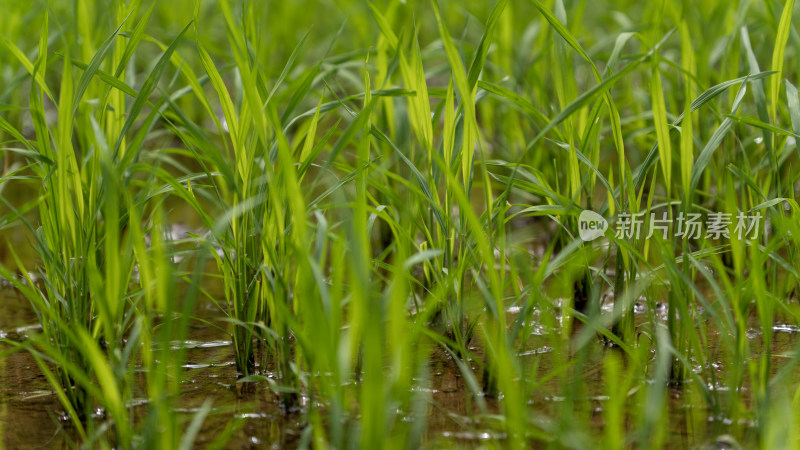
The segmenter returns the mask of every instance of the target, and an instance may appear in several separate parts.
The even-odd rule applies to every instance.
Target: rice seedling
[[[541,0],[463,4],[446,0],[288,3],[239,0],[153,2],[134,0],[107,3],[37,2],[29,8],[2,0],[0,22],[0,275],[6,290],[28,301],[27,319],[0,318],[0,377],[15,370],[9,355],[25,360],[50,390],[31,393],[15,385],[0,391],[0,421],[37,402],[55,417],[46,427],[75,447],[172,448],[278,445],[303,448],[460,447],[798,448],[800,273],[797,189],[800,128],[795,1],[719,3]],[[44,444],[16,441],[0,422],[0,448]]]

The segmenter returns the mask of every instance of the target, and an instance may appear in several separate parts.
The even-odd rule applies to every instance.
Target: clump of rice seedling
[[[131,406],[137,360],[142,362],[149,375],[147,384],[155,421],[142,428],[145,442],[160,440],[164,447],[180,444],[179,423],[171,419],[176,385],[168,378],[180,376],[180,358],[173,364],[157,365],[153,343],[159,341],[163,348],[160,360],[172,359],[176,355],[167,353],[173,337],[185,334],[187,319],[172,327],[169,320],[161,333],[153,333],[157,311],[170,315],[178,309],[173,291],[176,279],[157,235],[153,246],[146,249],[144,227],[149,222],[142,214],[151,209],[152,192],[137,188],[143,166],[130,165],[139,159],[144,145],[141,135],[129,139],[126,134],[143,109],[178,41],[167,48],[138,93],[123,83],[126,63],[138,44],[153,8],[143,11],[143,20],[130,36],[126,46],[114,45],[127,18],[141,13],[138,5],[116,9],[120,22],[116,30],[103,41],[87,64],[71,59],[71,45],[66,41],[62,56],[50,51],[47,13],[44,19],[38,54],[33,64],[20,52],[15,52],[22,64],[33,68],[29,103],[36,139],[29,139],[5,121],[3,129],[26,148],[21,153],[30,160],[25,169],[38,187],[38,226],[34,226],[21,212],[5,201],[30,230],[39,259],[38,275],[42,280],[37,282],[15,254],[21,278],[2,268],[2,274],[32,303],[43,332],[17,347],[29,349],[82,439],[89,444],[109,441],[121,448],[131,448],[138,439]],[[62,68],[59,89],[51,89],[43,76],[49,63],[60,58]],[[46,120],[46,105],[53,105],[59,115],[54,126]],[[136,98],[127,116],[115,114],[125,110],[125,97],[117,94],[131,94]],[[135,271],[146,281],[139,291],[130,281]],[[110,424],[101,424],[107,417],[114,429],[108,437],[103,432]],[[145,120],[151,124],[159,112],[156,107]],[[184,314],[188,317],[193,307],[189,300]],[[156,222],[155,230],[163,228],[163,221]],[[84,97],[97,96],[89,102]]]

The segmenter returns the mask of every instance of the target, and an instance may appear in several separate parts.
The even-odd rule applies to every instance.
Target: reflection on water
[[[263,382],[250,391],[236,390],[234,351],[228,336],[211,324],[226,328],[218,309],[209,302],[200,305],[186,341],[171,344],[187,350],[182,395],[176,413],[189,415],[197,411],[207,399],[213,400],[213,408],[198,438],[198,446],[208,445],[235,420],[240,424],[229,445],[232,449],[268,446],[297,447],[307,425],[303,411],[286,413],[280,406],[280,398]],[[441,348],[431,354],[429,379],[417,379],[412,391],[428,396],[428,405],[420,411],[395,411],[405,423],[424,418],[428,423],[423,445],[431,447],[501,445],[506,439],[497,418],[503,411],[497,399],[473,397],[457,363]],[[68,422],[59,419],[62,409],[32,357],[23,351],[0,360],[0,450],[35,447],[68,448],[76,438]],[[728,434],[746,438],[745,443],[755,443],[754,421],[713,415],[697,386],[688,383],[669,388],[670,439],[679,447],[714,444]],[[590,425],[599,432],[604,425],[604,410],[611,400],[603,373],[604,352],[617,351],[603,346],[599,339],[593,342],[579,373],[583,391],[575,399],[588,407]],[[555,350],[550,335],[560,333],[557,320],[546,326],[540,322],[540,311],[535,311],[529,318],[528,339],[519,354],[521,364],[536,365],[528,375],[539,379],[548,376],[555,368],[563,366],[565,349]],[[14,340],[22,340],[36,322],[36,317],[27,302],[10,289],[0,289],[0,334]],[[543,381],[529,396],[530,420],[547,426],[548,417],[559,417],[565,407],[563,378],[556,376]],[[709,326],[708,337],[708,367],[694,366],[694,373],[702,377],[714,376],[706,380],[709,390],[722,396],[734,394],[726,383],[725,368],[734,366],[719,342],[719,335]],[[796,326],[778,322],[773,329],[771,352],[775,373],[796,349],[798,330]],[[651,313],[644,303],[635,308],[637,326],[647,326]],[[649,381],[638,380],[626,397],[637,402],[639,388]],[[763,338],[760,333],[749,333],[752,349],[760,349]],[[750,390],[746,382],[735,394],[749,402]],[[135,399],[129,406],[135,410],[147,407],[147,399]],[[510,324],[521,311],[511,306],[507,312]],[[477,361],[483,358],[480,346],[471,348]],[[471,361],[476,377],[481,378],[480,368]],[[486,404],[486,415],[478,408],[478,402]],[[752,328],[758,327],[757,317],[752,317]],[[0,344],[0,352],[9,348]]]

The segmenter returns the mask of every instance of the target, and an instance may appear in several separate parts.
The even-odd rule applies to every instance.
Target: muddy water
[[[60,448],[66,446],[69,432],[63,429],[58,417],[61,410],[59,402],[49,389],[49,385],[31,356],[24,352],[17,352],[0,359],[0,447],[11,449],[38,447],[48,448],[53,447]],[[30,327],[36,323],[36,317],[27,303],[8,288],[3,288],[0,292],[0,337],[6,337],[13,340],[22,340]],[[0,353],[10,347],[0,345]]]
[[[206,421],[198,440],[200,446],[209,443],[236,418],[242,425],[229,443],[228,448],[296,447],[306,426],[301,413],[283,413],[278,398],[261,383],[253,392],[240,393],[231,385],[235,379],[233,348],[226,334],[198,321],[190,329],[184,386],[178,413],[188,415],[196,411],[210,397],[215,408]],[[0,359],[0,449],[35,448],[68,448],[75,436],[68,423],[60,419],[62,409],[31,356],[25,352],[18,352]],[[489,418],[481,416],[454,361],[441,350],[433,352],[430,365],[430,381],[419,387],[430,395],[426,412],[428,429],[423,442],[427,447],[503,445],[505,437]],[[671,447],[696,447],[712,443],[720,436],[733,433],[742,438],[745,445],[754,444],[755,434],[752,422],[743,420],[733,423],[725,417],[711,417],[699,393],[689,385],[669,388],[669,436],[667,441]],[[602,375],[603,352],[614,351],[605,347],[597,340],[581,367],[582,391],[580,396],[588,407],[590,424],[598,431],[602,428],[606,389]],[[36,317],[26,301],[8,287],[0,289],[0,335],[16,341],[24,340],[27,333],[36,331]],[[564,359],[549,347],[549,334],[560,331],[540,326],[534,328],[521,358],[538,358],[538,375],[546,375]],[[533,416],[556,417],[563,413],[563,398],[558,395],[565,389],[559,377],[553,377],[530,395],[528,403]],[[797,345],[798,327],[778,324],[774,329],[772,354],[776,370]],[[713,388],[722,392],[726,390],[724,372],[730,363],[717,344],[718,338],[709,331],[709,352],[718,376]],[[198,316],[226,328],[213,304],[199,307]],[[486,399],[490,415],[500,413],[496,400]],[[754,327],[749,336],[754,349],[762,339]],[[641,326],[648,318],[644,307],[638,309],[637,322]],[[507,315],[510,322],[517,314],[512,308]],[[749,395],[746,385],[741,393],[746,399]],[[10,348],[2,345],[0,351]]]
[[[179,413],[188,415],[196,412],[208,398],[213,401],[213,410],[206,420],[197,442],[200,447],[211,442],[235,419],[241,420],[241,427],[233,436],[227,448],[295,447],[306,424],[301,413],[285,413],[280,406],[279,398],[262,384],[253,392],[239,392],[232,384],[236,378],[233,349],[227,335],[201,322],[195,322],[190,331],[190,339],[185,344],[188,349]],[[27,352],[21,351],[0,359],[0,449],[43,448],[67,448],[77,439],[68,422],[62,419],[63,409],[33,359]],[[467,388],[455,363],[442,352],[437,351],[431,365],[431,379],[424,389],[430,394],[430,404],[426,412],[430,428],[437,431],[426,437],[426,443],[434,446],[446,441],[481,442],[491,435],[475,430],[480,424],[469,417],[476,413],[475,402],[467,400]],[[36,317],[28,303],[8,287],[0,289],[0,335],[15,341],[23,341],[27,333],[37,331]],[[212,304],[201,305],[197,315],[225,327],[219,319],[220,314]],[[489,401],[490,412],[497,413],[496,405]],[[0,343],[0,351],[11,348]]]
[[[188,415],[194,413],[208,398],[213,401],[214,409],[205,422],[204,431],[198,439],[198,444],[210,443],[235,418],[247,419],[228,445],[232,448],[261,447],[264,443],[290,447],[298,438],[302,429],[301,417],[283,414],[269,394],[262,391],[239,395],[231,386],[236,373],[233,361],[233,348],[224,334],[206,325],[193,327],[187,345],[188,351],[184,385],[178,413]],[[60,418],[62,409],[32,357],[27,352],[16,352],[0,361],[0,449],[45,448],[69,448],[68,443],[75,438],[69,423]],[[0,290],[0,335],[16,341],[22,341],[28,331],[35,331],[36,318],[26,300],[19,298],[11,289]],[[209,304],[204,311],[209,318],[215,316],[213,308]],[[9,349],[4,345],[0,351]]]

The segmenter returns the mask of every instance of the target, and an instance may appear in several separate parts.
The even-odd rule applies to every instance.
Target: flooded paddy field
[[[461,2],[450,0],[347,0],[286,2],[242,0],[0,2],[0,450],[36,448],[104,449],[279,448],[348,449],[415,448],[800,449],[800,168],[799,20],[795,0],[679,2],[548,0]]]

